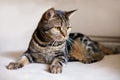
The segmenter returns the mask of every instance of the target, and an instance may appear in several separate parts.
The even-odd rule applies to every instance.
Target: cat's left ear
[[[67,11],[65,11],[65,15],[68,19],[71,15],[71,14],[75,12],[76,11],[78,10],[76,8],[75,10]]]
[[[44,14],[44,18],[47,20],[48,20],[54,16],[55,14],[55,9],[53,8],[51,8],[47,10]]]

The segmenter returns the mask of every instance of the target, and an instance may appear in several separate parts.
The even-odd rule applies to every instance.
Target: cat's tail
[[[99,44],[99,47],[101,51],[103,51],[104,54],[107,55],[120,54],[120,47],[112,48],[107,47],[101,44]]]

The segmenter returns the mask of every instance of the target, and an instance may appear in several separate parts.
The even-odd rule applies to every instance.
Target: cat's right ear
[[[55,15],[55,9],[53,8],[51,8],[47,10],[44,14],[44,18],[45,20],[49,20],[51,18]]]
[[[70,15],[76,11],[78,10],[76,8],[75,10],[67,11],[66,10],[65,15],[68,19],[70,16]]]

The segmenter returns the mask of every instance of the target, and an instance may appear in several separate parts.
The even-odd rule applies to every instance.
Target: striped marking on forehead
[[[59,17],[61,21],[61,26],[68,26],[68,23],[66,17],[65,19],[65,15],[64,12],[60,11],[61,10],[56,10],[56,12]]]

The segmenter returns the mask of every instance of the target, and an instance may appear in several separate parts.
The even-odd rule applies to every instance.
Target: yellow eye
[[[70,27],[67,27],[68,30]]]
[[[60,30],[62,28],[60,27],[55,27],[55,29]]]

